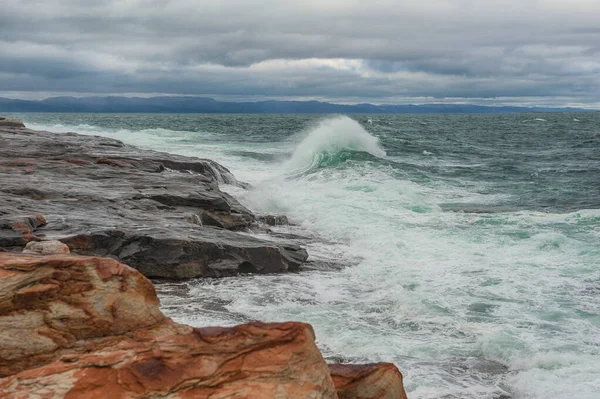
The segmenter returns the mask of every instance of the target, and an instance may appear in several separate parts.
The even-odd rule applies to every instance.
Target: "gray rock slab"
[[[20,250],[30,241],[57,239],[69,245],[72,253],[115,257],[151,277],[178,278],[231,276],[240,273],[273,273],[297,270],[308,256],[305,250],[293,244],[284,244],[263,240],[242,232],[255,223],[255,215],[231,196],[219,190],[219,184],[247,186],[237,180],[226,168],[211,160],[187,157],[140,149],[109,138],[71,133],[59,134],[35,131],[20,127],[0,125],[0,250]]]

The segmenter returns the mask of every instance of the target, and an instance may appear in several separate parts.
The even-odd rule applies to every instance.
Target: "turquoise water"
[[[251,190],[223,187],[256,212],[285,213],[297,224],[290,232],[311,237],[304,241],[317,269],[289,275],[253,276],[187,282],[184,298],[164,287],[161,292],[164,311],[179,321],[195,325],[232,324],[254,319],[306,321],[315,327],[319,346],[328,358],[354,362],[393,361],[402,369],[410,398],[600,398],[600,128],[600,114],[581,114],[302,116],[286,115],[123,115],[101,114],[20,114],[30,128],[61,132],[71,131],[112,137],[147,148],[214,159],[231,169],[238,179],[252,183]]]

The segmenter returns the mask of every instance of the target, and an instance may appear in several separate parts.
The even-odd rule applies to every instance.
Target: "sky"
[[[304,0],[300,1],[266,0],[3,0],[0,15],[0,97],[36,99],[59,95],[201,95],[223,100],[249,101],[269,99],[321,100],[342,103],[404,104],[437,102],[494,105],[503,104],[600,108],[600,0]]]

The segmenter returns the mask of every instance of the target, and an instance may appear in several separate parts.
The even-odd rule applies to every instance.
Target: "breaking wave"
[[[286,176],[291,177],[308,174],[316,170],[328,167],[336,167],[350,161],[368,161],[386,157],[386,153],[381,146],[378,139],[370,134],[357,122],[346,116],[342,116],[324,120],[315,128],[309,131],[305,138],[297,145],[291,157],[283,166]]]

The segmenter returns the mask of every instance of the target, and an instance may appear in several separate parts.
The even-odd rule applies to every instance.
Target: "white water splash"
[[[306,136],[296,147],[289,161],[285,162],[282,170],[295,172],[305,170],[313,166],[317,160],[319,155],[325,153],[330,154],[334,154],[344,150],[348,150],[366,152],[376,157],[382,158],[386,155],[377,138],[371,135],[356,121],[346,116],[341,116],[324,120],[315,128],[309,131]]]
[[[255,184],[255,190],[235,192],[253,210],[286,213],[303,228],[326,238],[307,245],[311,256],[353,265],[340,271],[326,271],[281,275],[239,277],[215,281],[203,280],[191,282],[188,295],[175,304],[175,294],[161,296],[162,303],[178,321],[197,325],[234,324],[253,319],[276,321],[295,320],[310,322],[315,329],[319,345],[326,356],[343,356],[353,361],[393,361],[401,367],[410,398],[497,398],[504,394],[517,398],[595,399],[600,391],[600,360],[599,249],[600,231],[595,227],[600,219],[600,210],[586,210],[565,214],[524,211],[487,214],[443,212],[440,205],[447,202],[493,204],[499,197],[439,182],[427,186],[400,177],[387,167],[360,163],[354,168],[324,169],[296,179],[284,179],[285,169],[281,163],[267,163],[227,156],[225,149],[235,144],[225,142],[208,146],[197,133],[152,131],[107,133],[100,128],[84,127],[87,131],[163,150],[213,158],[230,167],[234,174]],[[354,121],[344,117],[326,120],[299,140],[287,165],[292,169],[306,167],[318,153],[350,149],[381,157],[379,142]],[[281,143],[265,143],[261,151],[280,151]],[[436,157],[419,156],[412,161],[424,166]],[[185,146],[176,144],[180,138],[198,137],[196,142]],[[65,126],[65,131],[82,130]]]

